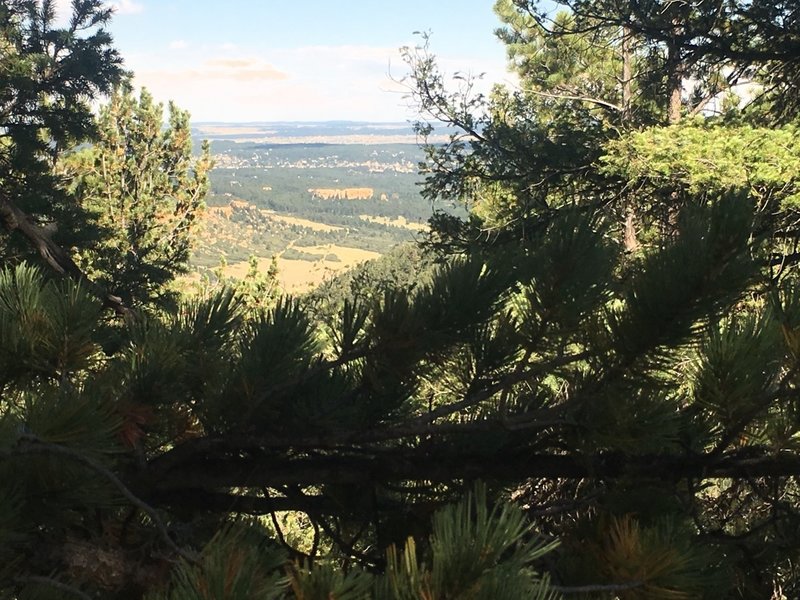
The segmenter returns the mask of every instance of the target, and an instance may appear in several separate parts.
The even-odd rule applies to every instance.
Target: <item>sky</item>
[[[128,69],[133,71],[135,85],[144,86],[161,102],[172,100],[180,107],[189,110],[194,122],[230,122],[351,120],[400,122],[414,119],[401,79],[408,71],[399,54],[399,47],[419,45],[421,39],[414,31],[431,32],[430,46],[445,73],[485,74],[478,88],[487,92],[493,82],[513,81],[513,76],[506,72],[505,49],[492,32],[500,24],[492,10],[492,0],[113,0],[116,13],[108,27]],[[70,0],[57,0],[65,11]]]

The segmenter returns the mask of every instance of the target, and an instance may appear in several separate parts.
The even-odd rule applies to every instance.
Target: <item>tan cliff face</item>
[[[345,188],[341,189],[329,188],[312,188],[307,191],[314,197],[325,200],[368,200],[374,198],[374,190],[371,188]]]

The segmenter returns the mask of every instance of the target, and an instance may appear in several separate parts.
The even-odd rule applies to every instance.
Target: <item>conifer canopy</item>
[[[100,0],[75,0],[68,28],[54,27],[52,1],[0,0],[0,214],[4,228],[0,287],[0,596],[9,598],[314,599],[789,598],[800,596],[800,284],[798,272],[796,56],[783,53],[799,36],[796,2],[562,2],[563,13],[550,17],[537,2],[499,0],[496,7],[521,89],[474,97],[470,85],[452,88],[426,43],[404,50],[423,135],[445,124],[450,142],[426,145],[424,194],[430,199],[465,203],[467,219],[436,213],[420,260],[400,254],[406,270],[425,265],[413,282],[392,263],[365,269],[329,293],[277,298],[255,272],[249,286],[157,303],[164,287],[185,264],[192,236],[168,237],[191,224],[202,205],[209,156],[189,157],[188,115],[171,106],[169,128],[153,131],[160,109],[146,93],[135,99],[124,87],[120,60],[102,26],[111,15]],[[107,156],[117,171],[131,171],[125,160],[112,161],[119,148],[123,156],[158,162],[138,190],[99,185],[98,157]],[[103,217],[102,191],[140,225],[135,236]],[[747,79],[759,93],[732,102],[733,74]],[[139,140],[149,129],[147,144],[114,137],[114,111]],[[117,89],[95,124],[88,102]],[[725,111],[704,110],[726,96]]]

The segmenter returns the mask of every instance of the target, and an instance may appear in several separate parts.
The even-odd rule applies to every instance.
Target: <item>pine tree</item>
[[[426,40],[420,48],[405,48],[411,92],[426,119],[416,125],[422,134],[431,134],[436,123],[446,123],[451,132],[449,144],[426,144],[428,157],[423,195],[432,200],[455,200],[471,208],[471,220],[460,224],[440,215],[432,242],[440,247],[468,247],[480,240],[527,236],[548,211],[575,204],[616,213],[618,233],[630,253],[638,249],[654,228],[670,229],[687,199],[686,179],[679,165],[683,160],[689,170],[720,173],[706,147],[737,149],[724,163],[749,166],[748,144],[756,140],[766,148],[792,139],[792,95],[791,59],[757,35],[748,37],[744,32],[771,31],[790,45],[796,34],[794,20],[780,18],[781,10],[791,15],[792,2],[770,9],[757,3],[608,2],[597,0],[558,2],[556,8],[534,1],[500,1],[494,6],[504,25],[496,33],[507,45],[511,65],[520,75],[520,91],[495,90],[491,97],[468,97],[458,75],[455,93],[449,89]],[[790,141],[786,153],[725,179],[734,186],[753,179],[760,181],[749,188],[763,200],[758,214],[774,216],[785,225],[767,227],[793,236],[794,143]],[[749,98],[735,98],[733,89],[747,82]],[[722,114],[701,115],[717,104],[726,108]],[[719,175],[711,192],[721,191]]]
[[[120,56],[111,45],[111,37],[104,28],[113,11],[100,0],[73,0],[72,15],[66,27],[55,28],[55,3],[51,0],[3,0],[0,5],[0,128],[4,132],[0,149],[0,217],[7,236],[0,237],[0,255],[4,260],[17,261],[35,254],[56,272],[80,280],[87,279],[65,248],[87,240],[97,233],[84,211],[69,198],[53,167],[62,152],[92,137],[96,130],[90,102],[102,94],[106,94],[125,77]],[[95,293],[104,297],[107,304],[122,309],[120,299],[96,287]]]
[[[58,262],[60,257],[49,256],[37,234],[69,244],[80,238],[77,234],[84,223],[83,217],[68,200],[53,172],[54,161],[62,152],[91,137],[96,132],[90,102],[99,95],[108,92],[122,78],[121,58],[111,46],[111,38],[104,28],[112,12],[101,0],[80,0],[73,3],[73,14],[67,26],[55,29],[55,7],[51,0],[4,0],[0,6],[0,127],[4,133],[0,147],[0,179],[3,189],[0,199],[0,213],[7,231],[19,230],[25,237],[32,238],[46,259],[62,270],[70,268]],[[6,256],[19,255],[21,244],[9,246],[4,239],[3,252]],[[37,230],[33,225],[46,225],[55,232]]]
[[[755,173],[750,186],[735,185],[734,164],[697,169],[697,144],[680,145],[681,135],[698,135],[687,125],[592,141],[592,123],[575,135],[594,158],[570,174],[565,150],[548,155],[569,121],[516,121],[526,99],[501,96],[488,114],[475,117],[451,101],[431,59],[414,76],[434,77],[424,108],[440,108],[475,139],[470,149],[458,137],[444,150],[466,158],[460,171],[432,151],[433,195],[480,188],[491,174],[508,176],[496,191],[514,219],[485,230],[479,213],[465,223],[440,217],[430,245],[446,250],[430,277],[412,286],[379,285],[345,299],[336,317],[319,320],[298,300],[285,296],[247,320],[233,290],[184,301],[173,311],[128,316],[111,337],[101,303],[81,281],[50,278],[23,264],[0,271],[0,472],[6,485],[0,492],[0,590],[9,597],[206,598],[542,598],[557,594],[604,598],[759,598],[800,593],[798,361],[800,357],[800,287],[792,253],[774,242],[789,239],[794,174],[775,167],[771,150],[760,150],[739,166]],[[664,226],[645,223],[646,242],[633,253],[624,247],[613,192],[633,180],[651,205],[670,208]],[[310,544],[295,547],[279,526],[281,511],[302,512],[311,523]],[[654,143],[646,160],[661,171],[613,158]],[[700,156],[712,160],[729,157],[732,149],[717,138]],[[523,167],[527,183],[544,182],[530,191],[509,177]],[[795,155],[792,146],[776,156],[790,167]]]
[[[243,279],[234,283],[233,286],[238,299],[247,313],[253,315],[257,315],[274,306],[280,295],[280,283],[278,279],[279,270],[277,258],[274,254],[271,259],[269,268],[266,272],[262,271],[257,257],[253,255],[249,259],[248,271]]]
[[[129,304],[140,304],[159,300],[163,303],[176,293],[168,287],[175,277],[187,271],[192,240],[208,188],[208,172],[211,166],[210,146],[204,142],[200,157],[193,158],[189,115],[170,102],[167,128],[163,128],[163,106],[154,102],[152,96],[144,89],[136,99],[129,88],[119,88],[101,110],[98,119],[98,136],[94,144],[64,158],[58,169],[70,183],[70,190],[77,202],[94,220],[100,233],[92,246],[84,245],[78,261],[91,279],[121,297]]]
[[[509,46],[509,56],[526,79],[534,79],[569,96],[569,87],[558,90],[564,76],[572,76],[571,84],[585,101],[606,101],[606,107],[631,116],[644,116],[641,102],[655,102],[664,121],[675,123],[683,116],[697,114],[716,96],[738,83],[756,80],[766,84],[762,91],[764,97],[782,98],[772,108],[772,117],[791,117],[793,92],[798,82],[791,60],[798,45],[796,19],[797,4],[794,0],[743,2],[732,0],[705,2],[570,0],[548,3],[537,0],[499,0],[494,8],[506,26],[497,32]],[[588,64],[591,68],[576,72],[569,68],[581,63]],[[600,81],[605,93],[591,93]],[[605,70],[594,67],[605,62]],[[633,106],[626,107],[625,95]],[[609,78],[609,67],[616,77]]]

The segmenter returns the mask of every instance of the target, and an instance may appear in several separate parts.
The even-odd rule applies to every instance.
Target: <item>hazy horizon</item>
[[[324,0],[308,0],[302,3],[272,3],[259,0],[230,0],[224,4],[216,0],[109,0],[116,11],[108,28],[127,68],[133,72],[135,87],[146,87],[158,102],[173,101],[191,114],[193,121],[217,123],[356,121],[393,123],[413,119],[416,113],[407,100],[408,89],[401,81],[407,70],[398,49],[420,43],[419,31],[431,32],[431,52],[437,55],[443,73],[486,74],[477,86],[477,91],[488,92],[493,83],[516,80],[506,72],[505,48],[492,33],[500,24],[493,12],[493,0],[444,0],[434,3],[423,0],[409,0],[398,6],[367,0],[351,0],[344,6]],[[67,15],[70,0],[56,0],[61,20]]]

